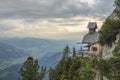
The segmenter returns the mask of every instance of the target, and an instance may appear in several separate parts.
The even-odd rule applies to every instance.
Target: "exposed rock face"
[[[106,43],[103,48],[102,55],[103,59],[105,59],[106,60],[111,58],[112,56],[113,58],[112,51],[114,50],[115,46],[114,44],[112,47],[109,47]]]
[[[113,51],[117,45],[118,44],[114,44],[118,42],[119,39],[120,41],[120,31],[116,36],[116,40],[113,44],[112,42],[112,47],[111,47],[106,44],[103,46],[102,56],[104,59],[108,59],[114,56],[112,55]],[[118,20],[119,20],[119,19],[116,14],[115,11],[117,9],[119,9],[120,11],[120,8],[118,7],[116,7],[112,14],[110,16],[109,15],[107,19]]]
[[[112,55],[114,54],[112,54],[114,50],[117,45],[118,44],[114,44],[117,43],[120,38],[120,33],[118,33],[116,37],[116,39],[115,43],[112,43],[112,47],[111,47],[106,44],[105,44],[103,48],[102,55],[103,59],[107,60],[108,59],[114,56]]]

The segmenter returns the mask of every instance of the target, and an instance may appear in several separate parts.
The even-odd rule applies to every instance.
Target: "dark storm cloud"
[[[0,18],[3,19],[19,18],[27,20],[27,19],[31,19],[48,18],[67,18],[75,16],[91,16],[100,17],[102,18],[109,13],[110,13],[111,9],[113,9],[112,5],[114,0],[96,0],[95,4],[91,5],[93,6],[88,5],[88,3],[86,2],[82,2],[79,0],[0,0]]]

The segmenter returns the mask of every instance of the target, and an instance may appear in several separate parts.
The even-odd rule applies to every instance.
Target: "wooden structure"
[[[83,53],[85,54],[95,56],[101,55],[100,54],[102,51],[102,47],[99,43],[98,40],[99,42],[99,34],[100,33],[96,32],[97,27],[97,23],[95,22],[89,22],[87,27],[89,30],[89,31],[84,37],[82,41],[82,44],[88,44],[87,47],[88,47],[88,51]],[[81,51],[80,50],[80,52],[81,52]],[[82,52],[83,52],[83,51],[82,50]]]
[[[89,47],[89,52],[92,53],[93,56],[98,56],[101,52],[102,54],[102,46],[98,43],[100,42],[98,42],[91,44]]]

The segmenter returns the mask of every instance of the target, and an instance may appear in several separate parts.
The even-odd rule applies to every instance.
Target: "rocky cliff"
[[[106,44],[103,46],[103,48],[102,55],[103,59],[108,59],[112,57],[113,57],[113,52],[115,48],[118,44],[116,44],[120,39],[120,33],[116,35],[116,39],[115,42],[113,42],[111,47]]]
[[[115,48],[118,44],[116,44],[120,39],[120,29],[119,32],[116,36],[115,34],[116,38],[115,42],[112,43],[112,46],[108,46],[106,43],[103,47],[102,56],[104,59],[108,59],[112,57],[113,57],[113,52]],[[107,19],[115,20],[119,20],[120,18],[117,16],[116,11],[117,10],[119,10],[120,12],[120,7],[116,6],[116,7],[112,14],[110,16],[109,15]],[[118,0],[116,0],[116,1],[117,1]]]

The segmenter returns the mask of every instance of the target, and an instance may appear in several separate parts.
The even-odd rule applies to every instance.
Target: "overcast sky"
[[[0,37],[35,37],[39,38],[56,39],[81,39],[85,33],[86,34],[88,32],[86,26],[87,28],[87,23],[90,21],[96,21],[98,24],[99,29],[106,17],[107,17],[111,14],[114,8],[113,3],[114,5],[114,0],[0,0]]]

